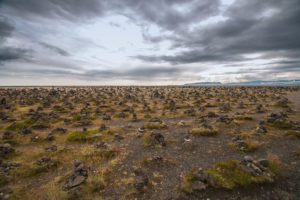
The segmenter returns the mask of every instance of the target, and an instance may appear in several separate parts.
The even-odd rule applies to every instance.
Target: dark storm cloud
[[[234,58],[248,53],[262,53],[266,54],[270,57],[276,57],[292,55],[299,56],[299,53],[292,53],[300,49],[300,37],[298,36],[300,32],[300,2],[296,0],[283,1],[275,0],[262,1],[258,0],[251,1],[241,0],[235,2],[226,12],[227,19],[214,24],[199,28],[189,32],[188,31],[178,36],[179,39],[173,40],[173,48],[182,47],[189,49],[173,56],[164,56],[166,55],[156,56],[140,55],[136,57],[145,61],[160,61],[174,63],[186,63],[208,61],[218,61],[222,60],[227,61],[230,57]]]
[[[191,23],[193,23],[196,21],[200,21],[218,13],[220,1],[218,0],[206,0],[202,1],[188,0],[154,0],[150,1],[132,0],[125,0],[123,1],[114,1],[114,6],[121,9],[128,10],[135,13],[139,17],[147,21],[147,22],[156,24],[160,27],[165,29],[174,31],[186,27]],[[176,7],[188,6],[187,10],[181,11],[176,9]],[[131,16],[131,17],[135,18],[135,15]]]
[[[5,17],[0,15],[0,40],[6,37],[10,36],[14,28],[13,27],[8,21],[9,20]]]
[[[14,29],[14,28],[9,22],[8,18],[1,15],[0,16],[0,65],[1,65],[5,62],[16,60],[18,60],[26,57],[26,53],[30,52],[29,51],[25,49],[16,47],[8,47],[3,45],[3,44],[7,38],[8,38],[11,36]]]
[[[4,62],[6,62],[20,59],[25,58],[26,58],[26,55],[29,51],[25,49],[20,48],[4,47],[0,47],[0,64]]]
[[[217,52],[207,52],[195,50],[190,51],[182,52],[176,55],[168,56],[147,56],[139,55],[134,57],[147,62],[168,62],[172,64],[179,64],[186,63],[184,64],[196,63],[213,62],[211,61],[218,62],[224,62],[228,61],[229,62],[240,61],[245,60],[240,56],[219,53]]]
[[[44,42],[39,42],[39,44],[45,48],[49,49],[49,50],[53,51],[62,56],[69,56],[70,54],[66,51],[56,46],[49,44],[48,44]]]
[[[59,18],[69,20],[77,20],[86,19],[97,16],[102,16],[104,8],[103,7],[103,1],[95,0],[86,0],[82,1],[74,0],[25,0],[27,1],[21,0],[1,0],[0,5],[5,13],[13,14],[14,16],[18,16],[27,18],[36,19],[36,16],[47,18]]]
[[[118,14],[126,16],[140,25],[155,24],[164,29],[174,31],[183,30],[186,28],[192,23],[203,20],[211,16],[218,14],[220,2],[220,0],[204,0],[200,1],[192,0],[141,0],[112,0],[108,1],[96,0],[87,0],[83,1],[73,0],[25,0],[1,0],[0,5],[4,13],[34,20],[38,19],[37,16],[44,18],[63,19],[73,21],[80,21],[83,19],[88,19],[98,17],[107,14]],[[177,9],[185,5],[188,8],[181,11]]]

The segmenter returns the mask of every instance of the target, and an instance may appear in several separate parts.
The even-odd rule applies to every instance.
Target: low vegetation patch
[[[147,123],[146,123],[145,127],[149,129],[163,129],[167,128],[167,125],[165,123],[155,122],[149,122]]]
[[[32,198],[28,196],[30,196],[28,192],[28,188],[22,187],[16,187],[12,188],[12,193],[10,195],[10,199],[15,200],[24,199],[28,199]]]
[[[68,135],[67,140],[70,142],[85,142],[87,139],[88,132],[86,130],[85,132],[81,131],[74,131],[72,132]]]
[[[285,132],[286,135],[290,135],[295,136],[299,138],[300,138],[300,131],[293,130],[289,130]]]
[[[186,193],[191,193],[192,191],[192,186],[196,180],[196,177],[194,175],[195,169],[192,170],[185,176],[183,181],[180,186],[181,190],[185,192]]]
[[[82,118],[82,116],[77,114],[73,116],[72,119],[73,122],[77,122],[81,120]]]
[[[279,176],[282,174],[281,165],[281,163],[278,157],[278,156],[271,154],[269,154],[268,157],[268,170],[274,174],[274,175]]]
[[[230,189],[234,188],[236,186],[248,186],[254,180],[251,180],[251,174],[243,170],[241,166],[239,165],[239,161],[235,160],[229,160],[231,161],[221,162],[217,163],[215,167],[211,169],[206,171],[209,174],[211,174],[215,176],[218,183],[220,185],[223,187]]]
[[[253,183],[259,183],[268,182],[272,181],[272,177],[277,175],[278,173],[279,172],[274,173],[273,168],[271,171],[270,169],[268,173],[258,175],[254,175],[251,173],[245,168],[240,163],[240,161],[235,160],[231,160],[229,161],[221,162],[217,163],[214,167],[208,170],[206,170],[206,173],[213,175],[216,179],[218,186],[226,188],[231,189],[238,186],[246,187]]]
[[[12,138],[10,139],[0,139],[0,144],[3,144],[8,143],[12,145],[15,145],[20,143],[16,138]]]
[[[288,129],[292,127],[292,124],[288,122],[284,121],[276,121],[269,123],[270,126],[275,128],[284,129]]]
[[[31,128],[36,129],[46,129],[51,127],[50,123],[46,122],[40,122],[38,123],[37,123],[31,126]]]
[[[286,108],[289,106],[285,103],[277,103],[272,106],[276,107]]]
[[[191,134],[199,136],[213,136],[217,134],[217,131],[213,129],[203,128],[205,127],[201,127],[199,128],[192,128],[190,131]]]
[[[238,115],[234,117],[234,119],[239,120],[253,120],[253,117],[248,115]]]
[[[103,160],[103,159],[107,160],[113,158],[117,155],[117,152],[113,149],[108,150],[110,149],[106,150],[99,150],[89,153],[85,155],[84,156],[84,160],[86,160],[90,159],[94,161],[99,160]]]
[[[40,174],[45,173],[57,168],[58,164],[58,161],[53,161],[53,162],[45,164],[46,165],[38,165],[34,164],[30,166],[31,165],[23,165],[20,167],[15,169],[10,172],[10,175],[12,175],[12,177],[16,178],[16,181],[19,178],[28,178],[36,176]]]
[[[232,142],[229,143],[229,146],[231,146],[236,149],[244,152],[253,152],[257,150],[261,144],[257,141],[252,139],[246,139],[244,140],[240,140]]]
[[[24,126],[24,124],[20,122],[16,123],[17,122],[13,122],[13,123],[6,127],[6,130],[13,131],[17,131],[21,130]]]
[[[36,123],[37,121],[37,119],[29,118],[25,120],[24,123],[24,124],[28,125],[32,125]]]

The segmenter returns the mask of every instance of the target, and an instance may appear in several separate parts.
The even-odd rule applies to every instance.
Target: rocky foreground
[[[200,199],[271,199],[280,199],[295,200],[300,197],[300,86],[175,86],[173,87],[82,87],[0,88],[0,199],[39,199],[43,200],[66,199],[159,199],[163,200]]]

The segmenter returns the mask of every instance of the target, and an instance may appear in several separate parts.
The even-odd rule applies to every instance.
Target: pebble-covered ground
[[[143,199],[168,200],[209,199],[251,200],[260,199],[297,200],[300,196],[300,86],[208,86],[108,87],[0,87],[0,199],[24,199],[47,200],[82,199],[94,200]]]

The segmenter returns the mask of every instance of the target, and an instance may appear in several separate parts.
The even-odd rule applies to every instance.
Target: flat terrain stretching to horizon
[[[52,200],[76,199],[89,200],[145,199],[166,200],[220,199],[237,200],[296,200],[300,197],[300,86],[108,86],[98,87],[0,87],[0,199],[12,200],[17,199]]]

